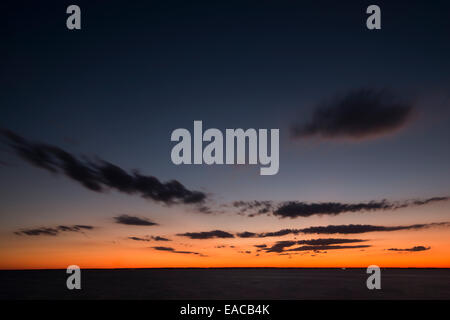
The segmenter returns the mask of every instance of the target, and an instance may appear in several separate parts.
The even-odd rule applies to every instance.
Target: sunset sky
[[[6,27],[0,31],[3,39],[0,105],[0,269],[63,268],[73,264],[86,268],[183,267],[366,267],[373,264],[385,267],[450,267],[450,24],[448,3],[428,5],[426,1],[377,2],[382,11],[382,30],[370,31],[365,27],[367,2],[358,5],[327,1],[312,1],[300,4],[294,1],[146,2],[122,2],[78,1],[82,14],[82,30],[70,31],[65,26],[67,1],[6,4]],[[202,120],[204,128],[278,128],[280,132],[280,167],[277,175],[261,177],[258,165],[174,165],[170,159],[172,130],[183,127],[193,132],[193,120]]]

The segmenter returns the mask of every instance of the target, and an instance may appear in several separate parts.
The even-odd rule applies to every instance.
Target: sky
[[[294,1],[164,1],[128,2],[76,1],[81,9],[81,30],[66,29],[68,1],[29,3],[2,2],[4,28],[0,29],[3,44],[0,101],[0,269],[64,268],[73,264],[86,268],[157,267],[366,267],[373,264],[385,267],[450,267],[450,93],[450,33],[449,4],[423,1],[380,1],[382,30],[366,29],[366,8],[373,2]],[[173,165],[170,156],[174,143],[169,140],[173,130],[184,127],[192,132],[194,119],[203,121],[203,128],[280,129],[280,166],[277,175],[260,176],[259,165]]]

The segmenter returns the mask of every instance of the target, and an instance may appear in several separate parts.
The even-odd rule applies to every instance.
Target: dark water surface
[[[67,270],[0,271],[0,299],[204,299],[450,299],[450,269],[381,269],[381,290],[367,290],[366,283],[368,276],[365,269],[311,269],[237,268],[230,269],[88,269],[81,271],[82,289],[69,291],[66,287]]]

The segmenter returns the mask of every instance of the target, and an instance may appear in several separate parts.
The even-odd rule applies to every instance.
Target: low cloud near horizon
[[[411,248],[401,248],[403,249],[397,248],[390,248],[385,250],[387,250],[391,251],[408,252],[414,252],[430,250],[431,248],[432,247],[419,246],[415,246]]]
[[[287,251],[307,251],[307,248],[333,246],[331,245],[345,244],[365,242],[369,240],[359,239],[347,239],[325,238],[318,239],[300,240],[297,241],[293,240],[281,241],[277,241],[276,243],[269,247],[266,245],[261,245],[257,248],[261,248],[257,251],[263,251],[268,253],[273,252],[279,253]],[[286,250],[285,248],[291,247],[299,244],[304,246],[292,249]],[[355,248],[358,246],[346,246],[349,248]],[[334,246],[333,248],[335,249],[338,247]],[[302,247],[304,249],[298,249]]]
[[[286,218],[309,217],[315,215],[329,215],[334,216],[345,213],[362,212],[370,212],[392,210],[397,210],[410,207],[422,206],[432,203],[450,201],[450,196],[441,196],[437,197],[432,197],[424,199],[414,199],[403,201],[374,200],[366,202],[349,203],[337,202],[314,202],[312,203],[300,201],[288,201],[277,203],[270,201],[235,201],[231,205],[238,210],[238,214],[245,215],[252,217],[265,214],[272,215],[282,218]]]
[[[212,230],[214,231],[198,232],[189,232],[177,234],[178,236],[182,236],[187,237],[191,239],[202,239],[223,238],[234,238],[234,235],[228,232],[220,230]]]
[[[71,226],[64,225],[60,225],[56,227],[49,227],[29,228],[25,228],[13,233],[17,235],[38,236],[42,235],[49,236],[56,236],[63,232],[77,232],[82,233],[88,230],[93,230],[95,227],[88,225],[69,225]]]
[[[192,239],[232,238],[236,237],[241,238],[257,238],[278,237],[287,235],[310,234],[360,234],[374,232],[388,232],[408,230],[421,230],[436,227],[450,227],[450,222],[439,222],[435,223],[391,226],[369,225],[355,224],[319,226],[314,226],[298,229],[284,229],[268,232],[253,232],[247,231],[237,232],[235,235],[229,232],[221,230],[217,230],[200,232],[188,232],[176,235],[188,237]],[[314,240],[319,241],[320,239]]]
[[[128,237],[129,240],[140,241],[148,242],[153,241],[172,241],[169,239],[164,237],[158,236],[151,236],[141,237],[132,236]]]
[[[183,254],[191,254],[200,256],[204,257],[206,256],[198,252],[186,251],[181,251],[175,250],[175,249],[171,247],[156,246],[151,248],[158,251],[162,251],[174,253]]]

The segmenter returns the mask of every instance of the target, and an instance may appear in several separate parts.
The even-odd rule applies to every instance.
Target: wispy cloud
[[[419,246],[415,246],[411,248],[401,248],[403,249],[397,248],[390,248],[386,250],[392,251],[409,252],[414,252],[430,250],[431,248],[432,247]]]
[[[60,225],[56,227],[49,227],[29,228],[25,228],[15,232],[13,232],[17,235],[38,236],[42,235],[49,236],[56,236],[63,232],[81,232],[94,229],[95,227],[87,225],[71,225],[69,226],[65,225]]]
[[[198,252],[186,251],[181,251],[175,250],[175,249],[171,247],[156,246],[151,248],[160,251],[164,251],[173,253],[184,254],[191,254],[198,255],[204,257],[206,256]]]
[[[441,226],[447,227],[450,225],[447,221],[442,223],[416,224],[412,225],[400,226],[385,226],[353,224],[347,225],[330,225],[326,226],[312,227],[301,229],[301,233],[310,234],[356,234],[372,232],[387,232],[405,230],[417,230],[424,229]]]
[[[315,251],[315,252],[319,251],[338,250],[349,249],[366,248],[371,246],[369,245],[357,245],[351,246],[345,245],[347,246],[337,245],[319,245],[315,246],[302,246],[295,248],[289,249],[286,251]]]
[[[198,232],[189,232],[178,234],[176,235],[181,236],[188,237],[191,239],[201,239],[222,238],[234,238],[234,235],[228,232],[220,230],[212,230],[214,231]]]
[[[253,246],[260,249],[265,248],[268,246],[265,244],[261,244],[257,245],[255,245]]]
[[[146,242],[153,241],[171,241],[170,239],[159,236],[151,236],[141,237],[132,236],[128,237],[128,239],[136,241],[142,241]]]
[[[420,206],[435,202],[448,201],[450,197],[435,197],[422,200],[411,200],[400,202],[390,202],[386,200],[355,203],[324,202],[316,203],[297,202],[295,201],[283,203],[272,213],[275,215],[284,218],[308,217],[314,215],[336,215],[348,212],[365,212],[372,211],[395,210],[415,206]]]
[[[296,244],[298,242],[294,241],[278,241],[270,247],[263,249],[263,251],[268,252],[275,252],[279,253],[284,251],[285,248],[290,247]]]
[[[359,234],[375,232],[390,232],[406,230],[420,230],[438,227],[450,227],[450,222],[439,222],[437,223],[391,226],[370,225],[356,224],[339,225],[317,226],[313,226],[305,228],[295,229],[283,229],[275,231],[263,232],[252,232],[248,231],[238,232],[234,234],[223,230],[217,230],[201,232],[188,232],[176,235],[183,236],[193,239],[231,238],[237,237],[240,238],[258,238],[279,237],[288,235],[311,234]],[[349,243],[360,242],[367,241],[360,239],[343,239],[330,238],[326,239],[316,239],[292,241],[283,241],[279,246],[284,247],[296,244],[317,245],[325,245]],[[254,247],[264,248],[265,244],[261,244]],[[265,249],[270,251],[270,248]]]
[[[266,214],[271,213],[274,209],[274,205],[272,201],[256,201],[258,200],[250,201],[244,201],[240,200],[242,201],[235,201],[232,203],[232,207],[240,209],[239,210],[239,214],[248,214],[249,216],[253,216],[262,214]]]
[[[270,247],[263,247],[262,251],[269,252],[275,252],[279,253],[285,251],[285,248],[300,244],[304,245],[311,246],[327,246],[339,244],[343,244],[363,242],[368,241],[363,239],[347,239],[325,238],[319,239],[300,240],[296,241],[279,241],[274,244]],[[291,250],[294,251],[302,251],[299,249],[297,250]],[[307,248],[306,246],[303,248]]]
[[[258,232],[260,233],[246,231],[237,233],[236,235],[241,238],[261,238],[282,236],[292,234],[292,235],[305,234],[359,234],[373,232],[388,232],[406,230],[418,230],[436,227],[450,227],[450,222],[441,222],[439,223],[418,224],[401,226],[390,226],[368,225],[357,224],[339,225],[315,226],[299,229],[283,229],[271,232]]]
[[[423,199],[415,199],[404,201],[391,201],[385,200],[353,203],[331,202],[314,202],[312,203],[300,201],[291,201],[276,203],[269,201],[237,201],[233,203],[233,207],[239,209],[238,214],[246,214],[251,217],[263,214],[273,215],[282,218],[288,218],[307,217],[315,215],[331,215],[333,216],[345,213],[356,212],[368,212],[392,210],[396,210],[410,207],[421,206],[437,202],[449,201],[450,197],[445,196],[434,197]]]

